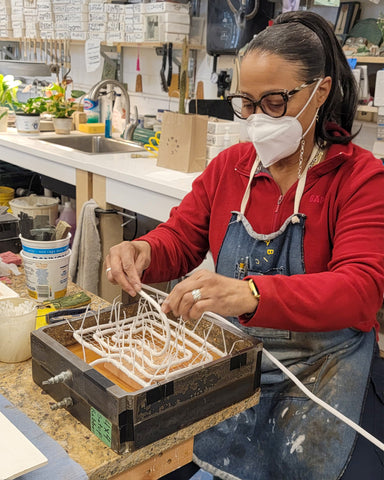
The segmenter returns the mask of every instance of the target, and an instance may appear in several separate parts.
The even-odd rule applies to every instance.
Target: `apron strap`
[[[250,187],[255,173],[260,163],[260,159],[258,155],[257,155],[251,170],[249,180],[244,194],[242,200],[240,210],[240,212],[244,215],[247,204],[249,199],[250,193]]]
[[[295,194],[294,209],[292,223],[296,223],[300,221],[297,215],[299,211],[300,202],[303,194],[306,180],[308,170],[310,167],[315,156],[317,155],[319,148],[315,145],[311,153],[310,157],[302,174],[299,179]],[[244,215],[247,204],[249,200],[251,185],[256,171],[260,163],[260,159],[258,154],[251,169],[248,183],[244,194],[242,200],[240,209],[240,213]]]

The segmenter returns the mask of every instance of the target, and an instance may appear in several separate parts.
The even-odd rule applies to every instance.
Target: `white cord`
[[[309,390],[278,360],[267,350],[263,346],[263,353],[284,373],[312,400],[348,425],[384,452],[384,444],[354,422],[332,407],[316,396]]]

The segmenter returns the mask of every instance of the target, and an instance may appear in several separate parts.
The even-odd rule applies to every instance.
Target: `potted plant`
[[[32,97],[25,102],[16,104],[17,109],[16,112],[16,126],[18,133],[27,134],[39,133],[40,129],[40,114],[47,110],[47,102],[46,98],[42,97]]]
[[[8,114],[9,108],[13,109],[15,104],[17,101],[17,93],[18,89],[22,82],[14,79],[13,75],[5,75],[0,74],[0,131],[3,132],[7,131]]]
[[[47,102],[47,113],[51,114],[53,118],[53,123],[56,133],[63,134],[69,134],[72,128],[73,119],[71,117],[75,110],[75,103],[73,98],[66,98],[66,84],[54,83],[45,89],[46,95],[48,97]]]

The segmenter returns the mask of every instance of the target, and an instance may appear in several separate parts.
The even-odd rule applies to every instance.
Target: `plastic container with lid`
[[[39,215],[49,215],[49,224],[54,225],[58,215],[58,207],[59,199],[57,198],[33,195],[30,196],[15,198],[9,201],[9,204],[12,210],[12,213],[17,217],[21,213],[25,213],[33,218]]]
[[[18,297],[10,298],[0,299],[0,362],[12,363],[24,361],[31,357],[30,334],[35,329],[36,323],[36,305],[33,301]]]

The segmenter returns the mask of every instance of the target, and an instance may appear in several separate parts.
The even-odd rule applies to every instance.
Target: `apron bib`
[[[341,477],[351,455],[357,435],[355,431],[312,401],[263,355],[261,371],[261,396],[259,404],[196,436],[194,447],[194,461],[203,468],[225,480],[336,480]],[[300,332],[243,326],[233,317],[228,319],[243,331],[261,339],[266,348],[299,378],[309,390],[355,422],[359,422],[365,398],[375,340],[374,330],[367,333],[352,329],[346,329],[329,332]],[[250,191],[250,185],[259,162],[256,158],[239,212],[233,212],[219,255],[216,269],[219,274],[241,279],[246,275],[285,275],[304,274],[303,245],[305,215],[299,213],[299,206],[305,183],[309,161],[300,179],[296,190],[294,212],[277,232],[266,235],[255,233],[244,214]]]

